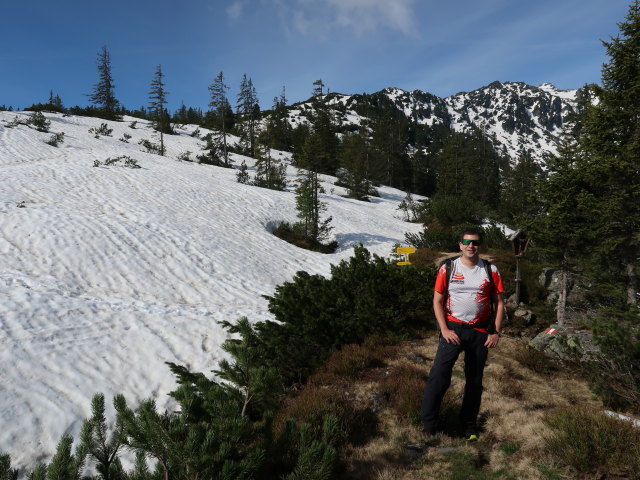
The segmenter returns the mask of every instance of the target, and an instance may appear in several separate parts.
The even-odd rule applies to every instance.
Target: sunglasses
[[[462,239],[461,242],[464,246],[468,246],[470,244],[477,247],[478,246],[479,246],[483,243],[479,240],[465,239]]]

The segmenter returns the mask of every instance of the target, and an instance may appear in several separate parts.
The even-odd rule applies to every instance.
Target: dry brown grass
[[[371,339],[362,346],[347,346],[333,355],[295,398],[289,400],[275,423],[281,425],[287,417],[295,417],[319,428],[323,415],[328,414],[336,415],[349,435],[349,441],[341,447],[342,471],[336,479],[365,480],[403,480],[464,478],[491,479],[590,478],[576,476],[568,464],[550,453],[547,440],[552,432],[547,420],[558,410],[580,407],[591,412],[602,411],[602,405],[590,391],[585,381],[575,377],[573,373],[535,357],[536,353],[526,349],[525,340],[503,337],[498,348],[491,350],[485,372],[485,388],[480,415],[482,429],[479,442],[468,445],[456,433],[456,423],[464,386],[463,362],[462,355],[455,367],[451,385],[441,408],[441,431],[426,442],[420,431],[419,410],[425,380],[436,354],[438,339],[434,335],[422,340],[389,346],[384,339]],[[414,453],[406,446],[419,443],[426,449],[422,455]],[[451,448],[462,448],[451,455],[445,451]]]

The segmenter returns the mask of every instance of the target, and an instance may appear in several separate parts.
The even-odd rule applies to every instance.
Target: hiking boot
[[[466,440],[466,441],[471,442],[478,441],[478,429],[474,426],[467,426],[464,431],[464,435],[463,435]]]

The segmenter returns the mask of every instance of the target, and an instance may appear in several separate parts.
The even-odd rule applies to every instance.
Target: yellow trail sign
[[[411,265],[411,262],[409,260],[409,255],[416,252],[416,248],[412,246],[408,246],[410,247],[399,247],[396,249],[396,253],[403,256],[403,260],[398,262],[397,261],[397,265]]]

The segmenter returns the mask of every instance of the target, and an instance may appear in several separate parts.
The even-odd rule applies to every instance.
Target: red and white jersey
[[[491,268],[493,284],[489,280],[484,262],[481,258],[474,267],[466,267],[458,257],[451,262],[451,276],[449,282],[449,291],[446,297],[445,310],[447,320],[455,322],[462,322],[470,324],[477,324],[484,327],[490,315],[491,309],[491,297],[493,292],[504,293],[503,282],[496,266],[492,264]],[[437,275],[434,290],[442,294],[446,294],[446,265],[442,265]]]

